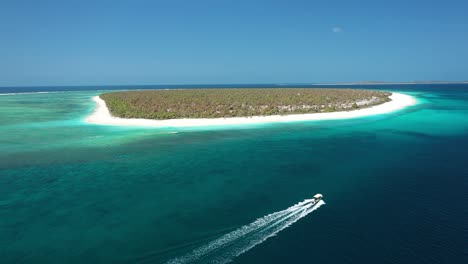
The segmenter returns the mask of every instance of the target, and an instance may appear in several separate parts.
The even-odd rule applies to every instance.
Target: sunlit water
[[[92,125],[85,123],[84,118],[94,110],[91,98],[102,91],[71,91],[47,93],[12,94],[6,93],[39,91],[19,89],[0,90],[0,263],[163,263],[176,260],[185,260],[195,252],[265,216],[282,210],[317,193],[323,193],[327,204],[271,236],[271,231],[287,222],[242,237],[242,242],[205,255],[203,261],[212,262],[224,256],[238,263],[463,263],[466,259],[468,209],[468,85],[404,85],[376,87],[411,94],[419,100],[417,105],[391,114],[347,120],[207,128],[132,128]],[[263,238],[269,237],[238,255],[232,254]]]

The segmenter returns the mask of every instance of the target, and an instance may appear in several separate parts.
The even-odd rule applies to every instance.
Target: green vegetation
[[[106,103],[112,115],[125,118],[167,119],[182,118],[214,118],[229,117],[297,114],[342,111],[347,111],[383,103],[390,100],[388,97],[391,93],[367,90],[341,89],[282,88],[251,88],[247,89],[199,89],[177,90],[154,90],[117,92],[107,93],[100,96]]]

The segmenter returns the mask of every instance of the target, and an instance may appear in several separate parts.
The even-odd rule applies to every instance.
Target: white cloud
[[[333,33],[339,33],[343,32],[343,29],[340,27],[333,27],[332,30]]]

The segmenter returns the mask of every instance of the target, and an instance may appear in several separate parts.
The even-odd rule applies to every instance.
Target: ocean
[[[28,87],[0,88],[0,263],[341,263],[468,263],[468,84],[415,84],[404,85],[326,86],[340,88],[361,88],[400,92],[415,96],[419,104],[390,114],[343,120],[190,128],[144,128],[89,125],[83,119],[95,109],[92,97],[108,90],[198,88],[203,86],[106,86],[84,87]],[[323,204],[313,207],[300,203],[318,193],[324,194]],[[209,87],[271,87],[275,85],[213,85]]]

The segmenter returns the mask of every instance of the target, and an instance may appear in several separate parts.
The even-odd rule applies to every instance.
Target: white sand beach
[[[391,101],[378,105],[367,108],[349,111],[321,113],[283,115],[243,117],[217,118],[203,118],[181,119],[158,120],[148,119],[132,119],[120,118],[112,116],[109,111],[104,100],[98,96],[92,97],[96,104],[96,108],[94,112],[84,120],[89,123],[104,125],[123,126],[165,127],[184,127],[207,126],[237,125],[248,124],[254,124],[278,122],[294,122],[301,121],[322,120],[345,119],[361,117],[388,113],[402,109],[416,104],[416,99],[409,95],[398,93],[393,93],[390,97]]]

